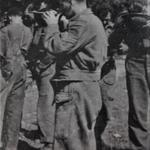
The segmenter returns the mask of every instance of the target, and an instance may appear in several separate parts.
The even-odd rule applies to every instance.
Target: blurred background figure
[[[100,85],[102,94],[103,104],[104,110],[107,111],[103,114],[106,114],[105,119],[106,120],[111,120],[111,116],[110,112],[112,112],[108,109],[112,109],[107,105],[109,105],[109,101],[112,101],[113,99],[109,94],[109,90],[111,89],[115,82],[116,74],[116,70],[115,61],[112,54],[110,54],[108,50],[105,52],[107,56],[106,61],[102,68]],[[109,37],[109,36],[112,31],[113,27],[112,16],[112,12],[110,4],[109,5],[108,1],[103,1],[99,2],[99,1],[92,6],[92,9],[95,15],[99,17],[99,18],[102,22],[104,26],[107,37]]]
[[[110,47],[108,46],[105,56],[107,56],[107,58],[105,58],[105,62],[101,69],[101,78],[100,83],[99,81],[101,91],[102,99],[102,109],[98,116],[97,121],[95,128],[95,132],[97,140],[97,146],[99,150],[101,146],[102,148],[101,141],[101,136],[108,122],[108,121],[112,121],[114,119],[112,116],[112,104],[111,104],[114,99],[109,95],[109,91],[112,89],[114,84],[115,84],[116,78],[116,69],[115,60],[113,54],[114,53],[108,53],[110,52],[108,48]],[[113,25],[112,14],[112,10],[109,2],[107,1],[97,1],[92,7],[92,9],[94,13],[102,22],[104,26],[107,37],[108,38],[111,33],[113,29]]]
[[[28,15],[31,19],[33,23],[31,26],[33,34],[33,38],[32,43],[30,47],[28,55],[28,59],[29,63],[28,64],[30,71],[31,71],[33,80],[35,80],[38,88],[38,92],[37,113],[37,122],[40,132],[40,142],[44,144],[43,150],[50,149],[52,146],[54,139],[53,140],[54,134],[54,129],[55,119],[54,121],[55,113],[55,107],[53,104],[54,96],[53,89],[51,85],[50,81],[53,76],[55,72],[54,65],[52,65],[54,62],[53,57],[51,54],[44,51],[41,43],[42,43],[45,32],[47,26],[45,22],[42,18],[42,13],[49,11],[53,8],[54,9],[53,3],[49,3],[49,1],[47,0],[43,0],[37,3],[33,3],[29,4],[25,11],[26,15]]]
[[[124,40],[128,47],[129,48],[128,53],[126,60],[126,78],[128,94],[129,102],[129,111],[128,118],[130,146],[130,149],[135,150],[150,150],[149,144],[148,117],[148,106],[150,102],[150,65],[150,26],[149,24],[150,16],[147,15],[146,9],[148,5],[147,0],[132,0],[129,4],[127,11],[122,13],[117,21],[119,21],[115,25],[114,30],[109,38],[109,42],[111,49],[114,49]]]
[[[22,17],[23,15],[22,9],[17,7],[13,7],[8,11],[8,15],[10,22],[10,24],[0,30],[1,34],[0,41],[1,39],[1,45],[0,50],[5,62],[1,67],[1,71],[3,79],[4,79],[6,84],[6,89],[4,90],[8,90],[2,95],[2,102],[4,110],[3,116],[2,143],[2,149],[5,150],[17,150],[17,147],[19,138],[19,134],[22,116],[23,107],[25,92],[26,70],[26,61],[25,61],[28,51],[28,49],[32,39],[32,34],[30,30],[30,29],[23,25]]]

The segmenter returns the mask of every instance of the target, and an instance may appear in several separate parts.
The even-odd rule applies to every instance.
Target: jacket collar
[[[75,19],[79,18],[79,16],[87,14],[93,14],[93,13],[90,8],[88,8],[84,10],[80,13],[71,18],[70,21],[77,20]]]

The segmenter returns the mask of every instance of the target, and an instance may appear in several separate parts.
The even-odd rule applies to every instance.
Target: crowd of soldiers
[[[150,4],[149,0],[135,0],[127,1],[121,8],[117,18],[114,17],[114,13],[106,2],[104,5],[101,1],[91,3],[87,0],[59,0],[54,2],[49,0],[32,1],[23,8],[21,1],[17,0],[14,6],[8,9],[1,22],[0,37],[0,133],[0,149],[5,150],[17,150],[25,94],[27,77],[27,72],[32,74],[32,80],[35,80],[38,88],[37,119],[41,135],[41,141],[44,145],[40,150],[101,150],[101,145],[97,142],[96,135],[101,133],[95,130],[101,122],[97,122],[99,111],[106,122],[112,119],[108,106],[109,101],[113,101],[113,98],[108,93],[109,89],[113,86],[116,80],[116,68],[114,56],[115,56],[122,43],[127,45],[128,49],[125,66],[126,72],[126,79],[129,103],[128,124],[130,144],[129,150],[150,150],[150,137],[148,129],[148,108],[150,97],[150,16],[147,8]]]

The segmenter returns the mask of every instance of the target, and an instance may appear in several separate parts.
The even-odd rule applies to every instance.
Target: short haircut
[[[8,12],[8,16],[23,16],[23,9],[21,8],[15,7],[13,7],[9,9]]]

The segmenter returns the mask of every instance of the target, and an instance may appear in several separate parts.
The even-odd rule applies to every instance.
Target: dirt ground
[[[112,116],[112,120],[108,122],[103,133],[102,134],[102,142],[100,145],[100,150],[127,150],[128,148],[128,133],[127,129],[128,111],[128,102],[126,84],[125,78],[124,59],[118,59],[116,60],[117,68],[117,81],[116,83],[110,91],[110,95],[115,99],[112,101],[110,101],[109,105]],[[40,142],[38,134],[38,128],[36,116],[36,107],[38,95],[37,90],[35,83],[32,83],[28,88],[26,92],[26,97],[24,107],[22,124],[22,128],[20,136],[19,150],[30,150],[34,149],[36,150],[43,146]],[[101,137],[99,133],[98,134],[99,138]],[[101,126],[103,123],[99,125]]]

